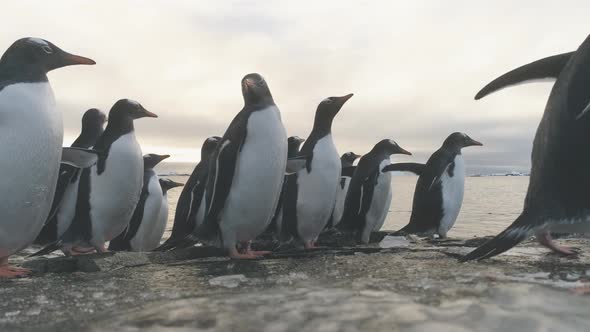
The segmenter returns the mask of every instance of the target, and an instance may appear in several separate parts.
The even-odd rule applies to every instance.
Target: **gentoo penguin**
[[[245,103],[243,108],[232,121],[212,155],[206,192],[207,202],[207,212],[203,224],[197,228],[196,234],[199,238],[207,240],[215,236],[223,248],[227,249],[230,257],[240,259],[253,259],[264,253],[250,251],[249,242],[263,232],[270,223],[276,208],[287,164],[287,138],[285,129],[282,123],[279,109],[275,104],[266,81],[257,73],[246,75],[241,82],[243,98]],[[244,244],[245,252],[239,252],[235,246],[239,243]]]
[[[587,38],[576,51],[540,60],[519,68],[497,79],[477,94],[476,100],[505,86],[527,80],[531,77],[551,77],[557,79],[553,87],[533,142],[532,157],[532,165],[527,193],[522,213],[509,227],[494,238],[464,257],[463,261],[484,259],[503,253],[530,236],[534,234],[542,244],[561,254],[572,254],[572,250],[555,245],[551,240],[548,232],[573,233],[581,233],[590,231],[590,170],[590,154],[584,152],[590,150],[590,117],[588,113],[590,97],[588,90],[590,82],[590,37]]]
[[[40,231],[48,215],[55,191],[62,151],[63,126],[61,113],[56,108],[56,104],[52,89],[48,81],[47,74],[51,70],[71,65],[87,65],[96,64],[93,60],[67,53],[48,41],[37,38],[24,38],[16,41],[7,49],[0,59],[0,154],[5,157],[0,158],[0,167],[3,173],[3,179],[0,183],[0,190],[5,193],[0,202],[0,277],[13,277],[28,274],[30,271],[8,265],[8,257],[32,243]]]
[[[183,185],[170,180],[162,182],[154,170],[154,167],[163,160],[169,157],[169,155],[148,154],[143,157],[144,163],[144,169],[143,186],[139,201],[128,226],[125,230],[109,243],[109,250],[114,251],[149,251],[157,247],[165,230],[168,214],[167,200],[164,189],[167,190],[174,187]]]
[[[172,231],[170,236],[165,243],[160,246],[156,250],[162,251],[172,249],[178,246],[183,242],[182,246],[194,244],[194,239],[187,239],[188,236],[192,235],[196,227],[201,225],[204,219],[206,207],[205,190],[208,177],[210,158],[221,138],[218,136],[211,136],[204,141],[201,150],[201,159],[194,169],[191,175],[185,185],[179,197],[177,204]],[[188,241],[185,245],[185,240]]]
[[[306,249],[315,247],[315,241],[327,224],[331,216],[335,201],[341,173],[341,164],[338,152],[332,138],[331,129],[333,120],[347,100],[351,98],[353,94],[340,97],[330,97],[323,100],[317,107],[313,128],[301,149],[300,154],[307,156],[306,167],[293,174],[287,182],[283,206],[283,220],[284,226],[294,238],[302,242]]]
[[[47,220],[42,230],[35,240],[34,244],[44,245],[56,241],[58,237],[56,212],[60,205],[67,187],[70,182],[75,182],[80,169],[63,163],[60,166],[57,186],[50,212]],[[106,120],[106,115],[97,109],[93,108],[85,112],[82,118],[82,129],[80,134],[72,144],[71,147],[80,148],[91,148],[96,142],[103,131],[103,127]]]
[[[425,164],[393,164],[385,167],[384,171],[410,171],[419,175],[414,194],[412,212],[409,224],[396,233],[402,234],[417,234],[425,236],[436,235],[446,239],[447,232],[452,228],[461,209],[464,192],[465,168],[461,149],[470,146],[481,146],[482,144],[463,133],[455,132],[447,137],[441,148],[434,152]]]
[[[79,247],[91,247],[100,252],[106,252],[104,244],[118,235],[126,228],[130,221],[141,193],[143,184],[143,160],[141,150],[135,136],[133,120],[145,117],[158,117],[153,113],[147,111],[142,105],[135,101],[127,99],[121,99],[114,104],[109,113],[109,120],[105,130],[96,143],[94,149],[103,153],[96,165],[82,170],[76,182],[66,190],[63,202],[57,214],[58,220],[58,226],[64,225],[66,230],[57,242],[50,244],[32,256],[46,254],[60,248],[68,255],[79,254]]]
[[[272,221],[267,230],[276,234],[278,238],[286,241],[289,237],[289,235],[283,232],[283,225],[282,221],[283,219],[282,210],[284,195],[286,188],[286,180],[288,175],[285,175],[285,180],[283,184],[281,192],[275,213],[273,217]],[[296,136],[289,136],[288,139],[288,158],[293,158],[297,157],[300,149],[301,144],[306,140]]]
[[[365,244],[369,242],[371,232],[379,230],[382,226],[388,213],[389,208],[392,196],[391,185],[391,173],[384,171],[385,167],[390,164],[390,156],[393,154],[400,154],[411,155],[411,153],[402,148],[395,142],[389,139],[384,139],[377,143],[370,152],[363,156],[359,161],[350,183],[348,193],[345,200],[345,206],[342,219],[338,228],[344,231],[352,231],[357,232],[361,242]]]
[[[336,227],[339,223],[342,217],[344,211],[344,207],[346,196],[348,192],[349,185],[353,175],[356,168],[353,164],[355,160],[361,156],[356,154],[353,152],[347,152],[341,156],[341,176],[340,180],[339,185],[337,189],[336,199],[330,222],[329,228]]]

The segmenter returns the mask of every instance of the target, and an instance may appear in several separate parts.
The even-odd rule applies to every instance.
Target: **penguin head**
[[[82,118],[82,127],[85,128],[98,128],[102,129],[102,128],[104,124],[107,120],[106,114],[95,108],[94,108],[87,110],[84,114]]]
[[[297,136],[290,136],[288,139],[288,150],[290,151],[294,151],[298,152],[301,144],[306,140]]]
[[[121,99],[114,104],[109,113],[109,123],[113,123],[119,121],[126,121],[133,120],[145,117],[157,118],[158,116],[155,114],[146,110],[141,104],[133,100],[127,99]]]
[[[202,145],[201,152],[201,160],[204,160],[208,158],[215,150],[219,142],[222,138],[218,136],[211,136],[206,139]]]
[[[412,155],[410,152],[404,149],[397,144],[394,140],[388,139],[384,139],[382,140],[376,144],[373,150],[375,151],[381,152],[388,156],[395,154],[399,154]]]
[[[355,160],[361,156],[356,154],[353,152],[347,152],[342,155],[340,159],[343,166],[344,167],[348,166],[352,166]]]
[[[29,38],[20,39],[14,42],[5,52],[0,60],[1,65],[18,67],[19,69],[24,68],[28,71],[46,73],[54,69],[72,65],[94,65],[96,61],[84,57],[68,53],[64,51],[52,43],[46,40],[38,38]]]
[[[184,186],[184,184],[182,183],[176,182],[172,180],[165,178],[160,178],[159,181],[163,193],[165,193],[169,190],[176,187]]]
[[[170,155],[169,155],[148,154],[147,154],[143,156],[144,165],[144,169],[150,169],[154,168],[157,164],[161,162],[161,161],[170,157]]]
[[[265,80],[260,74],[256,73],[252,73],[245,76],[241,81],[243,98],[246,105],[253,104],[257,104],[261,103],[270,104],[274,103],[268,86]]]
[[[459,150],[462,148],[472,146],[482,146],[483,144],[469,137],[466,133],[456,132],[448,136],[446,140],[444,141],[443,146],[450,148]]]
[[[336,116],[346,101],[350,99],[353,95],[352,93],[341,97],[329,97],[323,100],[318,106],[316,113],[316,119],[318,116],[332,119]]]

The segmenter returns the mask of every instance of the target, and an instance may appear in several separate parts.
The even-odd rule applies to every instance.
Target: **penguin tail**
[[[46,255],[55,251],[61,249],[63,244],[62,241],[56,241],[46,246],[40,250],[26,257],[29,258]]]
[[[532,235],[534,228],[529,217],[524,215],[520,215],[515,222],[497,236],[482,245],[468,254],[459,259],[460,262],[465,262],[474,260],[478,261],[492,257],[507,251]]]

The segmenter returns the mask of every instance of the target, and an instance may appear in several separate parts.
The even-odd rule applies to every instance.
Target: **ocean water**
[[[462,208],[455,225],[448,234],[449,237],[465,238],[479,236],[495,235],[510,225],[521,212],[529,180],[529,176],[484,176],[482,177],[467,177],[465,183],[465,193]],[[412,201],[417,177],[412,175],[401,175],[392,177],[393,198],[389,214],[382,230],[397,230],[406,225],[411,215]],[[186,174],[190,174],[195,164],[179,163],[164,163],[159,165],[157,171],[163,177],[167,177],[182,183],[186,182],[188,178]],[[168,193],[168,199],[170,210],[167,229],[164,238],[168,237],[172,228],[176,204],[182,188],[175,188]]]

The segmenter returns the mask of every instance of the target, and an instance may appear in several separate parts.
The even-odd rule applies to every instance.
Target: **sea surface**
[[[529,180],[529,176],[483,176],[479,177],[466,177],[465,192],[462,208],[457,221],[447,236],[462,238],[491,235],[496,235],[514,221],[521,211]],[[412,201],[417,177],[412,175],[399,175],[392,178],[393,197],[391,207],[383,230],[397,230],[407,224],[411,215]],[[183,163],[163,163],[157,167],[157,172],[163,177],[167,177],[182,183],[186,182],[195,164]],[[175,188],[169,192],[168,199],[170,210],[167,229],[164,238],[168,237],[172,228],[176,204],[182,188]]]

